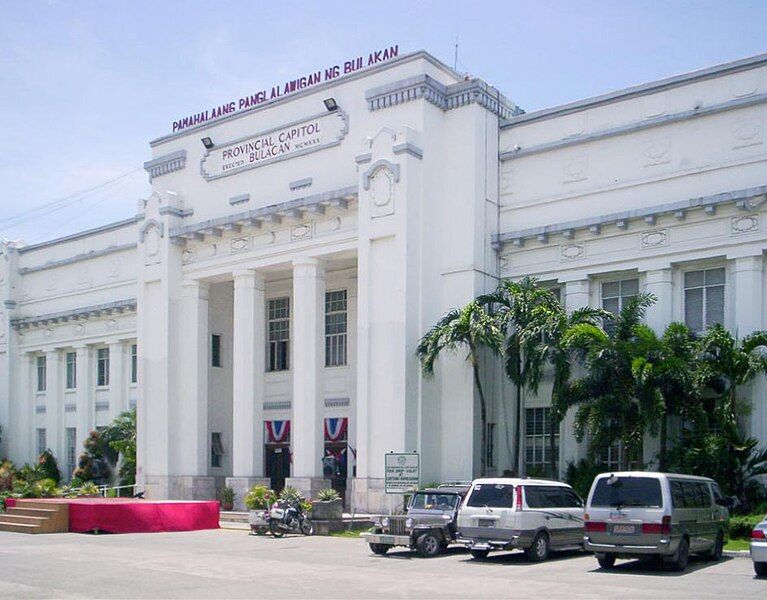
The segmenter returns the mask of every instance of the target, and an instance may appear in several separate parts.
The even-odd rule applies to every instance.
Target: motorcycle
[[[281,537],[287,533],[301,533],[307,536],[312,535],[314,530],[312,522],[304,512],[300,501],[279,501],[274,504],[270,510],[269,515],[269,530],[274,537]]]

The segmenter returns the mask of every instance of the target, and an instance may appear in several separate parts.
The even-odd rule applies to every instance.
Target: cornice
[[[415,76],[368,90],[365,95],[369,110],[374,111],[417,100],[422,99],[445,111],[476,103],[502,119],[506,119],[523,112],[519,107],[504,96],[497,90],[480,79],[472,79],[448,85],[443,84],[426,74]]]
[[[68,265],[87,260],[112,254],[134,249],[138,246],[135,242],[126,244],[111,246],[107,248],[99,250],[94,250],[63,259],[49,261],[41,265],[19,268],[18,272],[23,275],[37,272]]]
[[[186,150],[182,149],[148,161],[143,165],[149,176],[150,181],[156,178],[185,168],[186,164],[187,154]]]
[[[135,312],[137,303],[135,298],[103,304],[73,309],[66,311],[14,319],[11,320],[12,327],[17,330],[53,323],[65,322],[73,320],[87,319],[94,316],[109,315],[116,313]]]
[[[112,231],[135,224],[139,219],[135,216],[130,218],[115,222],[62,237],[40,243],[18,247],[17,251],[21,254],[62,243],[68,242],[103,233]]]
[[[535,239],[542,243],[548,243],[550,236],[561,235],[566,239],[572,239],[576,231],[588,230],[595,235],[600,235],[602,226],[615,225],[620,229],[628,229],[631,221],[642,220],[647,224],[653,225],[659,216],[672,214],[679,220],[684,220],[688,210],[703,210],[709,214],[715,214],[717,206],[734,203],[743,211],[752,211],[767,202],[767,185],[761,186],[727,192],[633,210],[555,224],[507,232],[493,236],[492,242],[494,249],[499,249],[505,244],[510,243],[519,247],[523,246],[526,240]]]

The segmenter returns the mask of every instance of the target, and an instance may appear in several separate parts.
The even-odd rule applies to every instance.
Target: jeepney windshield
[[[413,497],[410,508],[418,510],[439,510],[444,511],[453,510],[456,506],[459,500],[459,496],[455,494],[427,493],[416,493]]]

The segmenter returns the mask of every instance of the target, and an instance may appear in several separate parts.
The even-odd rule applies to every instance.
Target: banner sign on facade
[[[206,152],[201,162],[201,171],[204,178],[210,180],[238,173],[245,170],[263,166],[281,160],[298,156],[340,144],[349,129],[347,115],[338,109],[332,112],[324,112],[300,121],[291,123],[216,146]]]
[[[379,50],[373,51],[364,56],[360,56],[336,65],[330,66],[271,87],[253,93],[197,113],[173,121],[171,131],[175,132],[205,123],[209,121],[253,107],[271,100],[277,99],[293,93],[337,78],[389,60],[398,56],[398,44]]]
[[[385,492],[388,494],[411,492],[417,490],[420,484],[420,457],[418,453],[389,453],[385,455]]]

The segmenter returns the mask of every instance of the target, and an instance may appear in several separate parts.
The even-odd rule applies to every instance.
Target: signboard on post
[[[385,454],[385,492],[388,494],[395,494],[411,492],[418,489],[420,482],[420,458],[419,454],[415,452],[407,453],[392,453]]]

